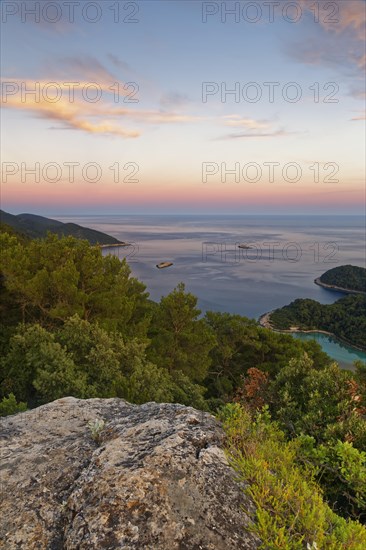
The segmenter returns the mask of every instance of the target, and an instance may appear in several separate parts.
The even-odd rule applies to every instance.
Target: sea
[[[128,244],[124,247],[103,249],[104,254],[110,253],[126,258],[134,275],[144,282],[152,299],[157,301],[172,290],[180,282],[184,282],[187,291],[197,295],[199,308],[204,312],[208,310],[235,313],[257,319],[264,313],[283,306],[298,298],[310,298],[325,304],[331,303],[345,295],[324,289],[314,283],[314,279],[333,267],[348,264],[365,267],[365,217],[359,216],[242,215],[124,215],[100,215],[54,216],[61,221],[77,223],[109,234]],[[301,338],[316,338],[328,354],[344,368],[351,368],[355,359],[366,361],[366,354],[318,333],[313,335],[297,335]],[[155,266],[161,262],[173,262],[172,266],[160,270]]]

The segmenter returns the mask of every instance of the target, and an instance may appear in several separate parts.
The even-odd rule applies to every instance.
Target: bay
[[[157,301],[172,290],[180,282],[184,282],[187,290],[198,296],[199,307],[203,310],[226,311],[257,319],[263,313],[283,306],[298,298],[310,298],[325,304],[331,303],[345,295],[324,289],[314,284],[314,280],[327,270],[340,265],[349,264],[365,267],[365,219],[361,216],[290,216],[152,215],[85,215],[81,216],[56,216],[59,220],[73,222],[102,231],[131,244],[126,247],[105,249],[103,253],[117,254],[121,258],[125,256],[130,265],[133,274],[145,283],[152,299]],[[335,342],[331,343],[320,338],[319,342],[331,357],[349,366],[355,358],[351,350],[342,349],[342,357]],[[164,261],[173,262],[173,266],[159,270],[155,265]],[[238,248],[239,243],[250,248]]]

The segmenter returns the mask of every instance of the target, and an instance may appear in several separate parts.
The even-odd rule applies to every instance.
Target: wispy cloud
[[[18,93],[8,96],[3,104],[4,108],[28,111],[39,117],[62,123],[61,129],[77,129],[89,133],[95,134],[114,135],[126,138],[135,138],[141,135],[141,130],[127,128],[121,122],[121,118],[131,122],[146,124],[161,124],[195,122],[201,119],[199,117],[171,111],[157,110],[142,110],[123,107],[104,100],[93,103],[83,100],[76,88],[73,101],[70,101],[69,86],[63,82],[54,82],[62,93],[61,97],[56,101],[43,97],[42,91],[50,81],[25,81],[27,90],[33,90],[38,86],[41,91],[38,98],[35,94],[29,94],[22,98],[21,89],[22,81],[4,79],[4,82],[12,82],[20,87]],[[98,84],[102,91],[111,93],[106,82]],[[126,91],[121,88],[121,95],[126,95]],[[88,83],[80,82],[80,88]]]
[[[217,139],[221,140],[244,139],[261,139],[265,138],[266,139],[270,138],[285,137],[293,134],[296,132],[289,132],[284,129],[280,129],[272,132],[245,132],[233,134],[228,134]]]
[[[111,68],[107,67],[108,63],[104,64],[95,57],[86,55],[64,57],[60,57],[56,60],[43,62],[42,73],[47,75],[47,79],[59,82],[75,81],[92,82],[98,83],[103,89],[107,89],[117,82],[121,82],[121,77],[120,72],[123,71],[123,80],[127,74],[133,72],[131,67],[113,54],[107,54],[107,59]],[[118,73],[119,77],[115,73],[116,68]]]
[[[172,108],[183,107],[189,104],[191,101],[188,95],[173,91],[168,93],[163,94],[160,100],[160,104],[164,107],[168,107]]]
[[[323,7],[324,13],[319,19],[322,26],[329,31],[337,33],[341,33],[349,29],[357,39],[364,42],[365,40],[365,31],[366,17],[365,0],[339,0],[336,2],[332,3],[327,7],[324,3]],[[300,0],[302,7],[310,11],[314,10],[314,6],[306,0]],[[331,11],[335,8],[334,15],[330,16]]]
[[[365,111],[361,111],[359,112],[360,114],[352,118],[351,117],[351,121],[362,121],[366,120],[366,109]]]
[[[359,83],[355,84],[350,88],[349,95],[350,95],[356,99],[359,99],[365,101],[366,99],[366,92],[364,84],[361,80]]]
[[[174,94],[166,96],[161,109],[142,110],[136,107],[139,100],[139,88],[137,83],[120,81],[114,73],[113,67],[126,72],[133,72],[131,66],[110,52],[107,56],[112,70],[93,56],[82,56],[64,57],[43,66],[42,71],[50,78],[31,79],[3,78],[1,82],[13,84],[17,89],[13,94],[11,89],[3,104],[4,108],[14,109],[32,112],[35,116],[62,123],[58,129],[75,129],[90,133],[119,136],[126,138],[135,138],[141,136],[141,129],[127,128],[124,122],[140,124],[161,124],[195,122],[202,119],[198,116],[182,113],[180,107],[186,100],[185,96]],[[82,92],[91,85],[90,97],[96,97],[96,101],[90,100],[88,93],[86,99]],[[31,93],[24,92],[38,89],[38,97]],[[58,90],[60,97],[53,100]],[[56,125],[51,129],[57,129]]]
[[[305,0],[298,0],[301,7],[305,12],[311,14],[312,27],[308,27],[309,39],[291,45],[288,49],[288,53],[300,62],[316,65],[345,66],[364,71],[366,64],[365,48],[366,14],[365,0],[340,0],[326,4],[317,4],[320,8],[319,15],[319,23],[314,24],[314,10],[317,5]],[[319,28],[326,32],[321,33]]]
[[[93,98],[88,96],[97,95],[97,88],[102,92],[117,95],[123,97],[131,96],[131,89],[124,86],[122,81],[117,88],[115,80],[107,80],[94,78],[89,80],[80,77],[74,80],[72,77],[61,79],[51,77],[48,79],[39,79],[1,78],[1,84],[5,86],[7,82],[18,86],[18,90],[14,92],[14,98],[17,94],[21,98],[23,94],[25,101],[32,101],[32,91],[39,89],[39,95],[51,98],[48,100],[52,103],[52,97],[57,96],[57,92],[61,92],[72,101],[84,91],[87,97],[85,101],[92,104]],[[2,92],[2,97],[11,96],[11,91],[4,88]],[[84,89],[95,84],[96,88],[88,92]]]
[[[238,114],[231,114],[229,115],[221,116],[219,119],[220,124],[231,128],[241,129],[241,132],[227,134],[217,138],[214,140],[249,139],[254,139],[271,138],[284,137],[296,132],[287,132],[284,128],[274,128],[274,121],[266,120],[258,120],[248,117],[244,117]]]
[[[366,67],[366,54],[363,54],[363,55],[356,57],[356,60],[357,64],[360,68],[361,69],[365,69]]]
[[[56,15],[55,8],[52,15],[51,12],[51,7],[49,14],[47,11],[46,16],[43,16],[42,9],[43,7],[41,2],[36,2],[33,0],[22,0],[22,2],[13,2],[15,9],[14,14],[12,14],[20,20],[22,24],[31,24],[41,31],[54,34],[66,34],[64,33],[75,31],[75,27],[80,28],[78,24],[82,22],[80,15],[76,15],[75,18],[71,17],[66,5],[61,5]],[[60,0],[52,3],[55,4],[60,3]],[[79,4],[75,1],[76,8]],[[26,14],[31,14],[35,14],[27,16]]]
[[[48,101],[41,97],[39,101],[32,95],[27,101],[22,101],[21,96],[10,96],[2,107],[13,109],[29,111],[42,118],[63,123],[63,128],[76,129],[91,133],[111,135],[116,135],[127,138],[135,138],[139,136],[139,132],[127,129],[106,119],[96,123],[92,119],[93,115],[102,114],[94,104],[84,104],[77,100],[71,102],[64,98],[54,103]]]
[[[135,72],[130,65],[126,62],[120,59],[117,55],[109,53],[107,56],[110,61],[112,62],[115,67],[119,69],[129,73],[133,73]]]
[[[236,114],[231,115],[227,115],[223,117],[223,122],[225,126],[241,128],[245,128],[250,130],[259,129],[266,129],[270,127],[269,121],[260,121],[249,118],[244,118]]]

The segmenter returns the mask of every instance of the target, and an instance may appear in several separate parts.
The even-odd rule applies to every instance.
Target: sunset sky
[[[114,0],[59,2],[2,1],[2,183],[1,188],[2,208],[13,213],[30,212],[43,214],[168,213],[246,214],[265,213],[362,214],[365,195],[365,0],[339,0],[335,2],[286,1],[201,2],[197,0],[118,2]],[[40,176],[30,173],[24,171],[33,167]],[[318,4],[319,14],[309,7]],[[237,173],[224,175],[225,168]],[[230,15],[224,10],[238,10]]]

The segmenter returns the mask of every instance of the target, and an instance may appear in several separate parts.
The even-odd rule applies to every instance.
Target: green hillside
[[[53,219],[31,214],[24,214],[14,215],[0,210],[0,219],[1,223],[11,227],[17,233],[32,239],[37,238],[44,238],[49,231],[60,236],[72,236],[81,239],[86,239],[91,245],[102,244],[120,244],[119,240],[111,236],[99,231],[83,227],[77,224],[71,223],[64,223]]]
[[[290,304],[272,312],[270,317],[273,327],[280,330],[287,330],[294,326],[301,330],[322,330],[330,332],[341,339],[361,348],[366,350],[366,297],[362,295],[349,295],[331,304],[325,305],[311,299],[297,299]]]
[[[0,417],[70,396],[81,399],[96,398],[120,398],[135,404],[154,402],[177,403],[220,414],[226,428],[228,449],[240,477],[257,505],[253,528],[263,542],[263,549],[361,550],[365,548],[366,498],[366,364],[356,363],[354,372],[339,369],[314,341],[304,342],[260,327],[254,320],[238,315],[208,311],[202,317],[197,298],[181,283],[156,303],[150,300],[144,284],[133,276],[125,259],[105,254],[84,240],[50,234],[44,239],[30,239],[23,243],[13,234],[2,232],[0,236],[0,271],[3,275],[0,292]],[[318,308],[332,307],[328,320],[361,340],[366,331],[364,296],[350,296],[327,307],[307,300],[297,312],[310,325],[318,315]]]
[[[362,267],[349,265],[344,265],[342,266],[336,267],[325,272],[319,279],[320,283],[328,285],[334,286],[352,291],[362,292],[366,292],[366,269]]]

